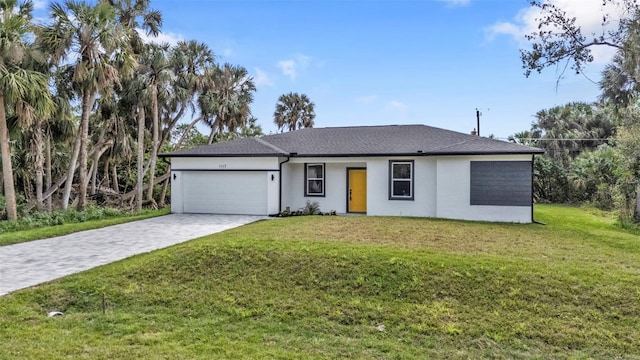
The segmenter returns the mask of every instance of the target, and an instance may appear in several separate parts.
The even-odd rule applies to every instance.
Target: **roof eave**
[[[170,153],[166,154],[160,154],[159,157],[166,158],[180,158],[184,157],[189,158],[206,158],[221,157],[225,158],[232,157],[286,157],[291,155],[284,153],[276,153],[266,154],[262,153],[258,154],[202,154],[173,154]]]
[[[291,157],[305,158],[318,157],[386,157],[395,156],[393,157],[402,156],[441,156],[462,155],[466,156],[473,155],[521,155],[540,154],[545,152],[542,150],[532,150],[530,151],[486,151],[478,152],[480,151],[472,152],[428,152],[394,153],[355,153],[333,154],[292,154]]]

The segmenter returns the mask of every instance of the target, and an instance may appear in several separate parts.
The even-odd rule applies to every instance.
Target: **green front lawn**
[[[569,207],[537,206],[536,219],[549,225],[515,225],[407,218],[371,217],[297,217],[259,222],[148,254],[135,257],[0,298],[0,358],[175,359],[245,359],[356,358],[366,359],[483,358],[640,358],[640,237],[615,227],[609,215]],[[47,319],[47,311],[62,310],[66,315]],[[106,300],[106,314],[102,307],[103,293]]]

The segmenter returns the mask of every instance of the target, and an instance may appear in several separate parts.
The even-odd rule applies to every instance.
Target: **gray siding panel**
[[[521,206],[532,206],[532,184],[531,161],[471,161],[471,178],[470,205]]]

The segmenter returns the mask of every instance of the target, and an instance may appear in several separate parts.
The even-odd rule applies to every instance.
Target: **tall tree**
[[[116,9],[119,22],[125,28],[129,30],[129,36],[132,51],[136,54],[142,53],[145,44],[138,32],[138,28],[144,30],[147,35],[156,36],[160,33],[160,29],[162,25],[162,16],[160,12],[149,8],[150,4],[150,0],[101,0],[107,2]]]
[[[526,76],[535,71],[540,72],[547,67],[555,65],[570,67],[579,74],[588,63],[594,60],[591,49],[596,46],[614,47],[617,52],[612,64],[606,67],[600,84],[603,91],[602,98],[622,107],[632,105],[637,99],[640,89],[640,31],[640,4],[635,0],[602,0],[603,11],[602,34],[584,34],[582,29],[576,22],[576,18],[568,15],[562,8],[544,0],[535,0],[530,3],[541,10],[541,15],[537,18],[538,30],[528,35],[527,39],[532,42],[532,48],[520,51]],[[635,209],[633,217],[640,222],[640,173],[633,180],[635,191]],[[606,30],[611,21],[618,21],[617,26]],[[624,125],[624,127],[631,126],[638,121],[635,117],[630,123]]]
[[[536,19],[538,23],[537,30],[525,36],[531,43],[530,49],[521,49],[521,58],[526,77],[533,72],[540,72],[548,67],[558,66],[563,69],[570,68],[579,74],[590,63],[594,60],[592,49],[596,47],[610,47],[620,50],[624,50],[624,43],[630,32],[637,30],[640,23],[640,4],[635,0],[602,0],[602,28],[600,32],[585,33],[576,21],[576,17],[570,15],[561,7],[552,2],[545,0],[529,0],[530,4],[539,10],[540,14]]]
[[[621,128],[616,139],[616,149],[621,162],[624,165],[618,170],[620,179],[620,190],[623,195],[622,211],[626,213],[637,222],[640,222],[640,180],[640,142],[640,123],[635,123]]]
[[[206,71],[203,78],[203,90],[198,99],[198,103],[202,118],[211,129],[209,144],[213,141],[214,135],[225,131],[234,132],[245,125],[250,115],[250,105],[253,100],[253,93],[256,89],[254,82],[244,67],[229,64],[225,64],[221,67],[217,66],[209,67]]]
[[[74,72],[73,83],[79,94],[81,101],[81,120],[76,143],[79,156],[79,174],[78,209],[82,210],[86,207],[88,150],[89,146],[89,121],[97,96],[102,92],[110,93],[113,85],[119,83],[121,77],[127,76],[133,71],[135,63],[130,51],[130,43],[127,29],[117,21],[115,8],[104,1],[92,6],[84,2],[68,0],[62,4],[56,3],[51,4],[50,9],[52,23],[42,28],[41,39],[44,48],[50,52],[58,62],[73,59]],[[67,186],[72,182],[76,163],[72,156],[67,182]],[[63,202],[63,206],[69,203],[67,197]]]
[[[132,51],[139,56],[140,63],[136,72],[136,79],[128,85],[128,101],[133,96],[137,98],[130,107],[132,111],[125,115],[135,116],[138,124],[137,147],[137,161],[136,208],[139,212],[142,207],[142,193],[144,174],[144,143],[145,121],[146,114],[145,109],[145,100],[154,97],[155,101],[151,106],[153,118],[153,130],[154,141],[152,147],[151,168],[155,168],[155,162],[157,157],[158,141],[158,113],[157,84],[154,90],[156,96],[152,96],[146,90],[145,79],[149,79],[148,72],[155,67],[149,64],[149,54],[153,49],[149,49],[150,45],[145,45],[137,29],[140,28],[145,31],[147,35],[158,36],[162,23],[162,16],[160,12],[149,8],[151,0],[106,0],[117,9],[119,22],[129,31],[130,44]],[[154,187],[151,186],[150,195]],[[154,180],[152,175],[150,182]]]
[[[149,181],[150,185],[147,194],[147,200],[153,200],[153,184],[155,180],[155,174],[157,157],[160,146],[160,126],[159,103],[161,98],[166,99],[169,97],[168,90],[174,77],[172,71],[174,67],[172,63],[168,44],[162,45],[148,44],[144,48],[139,60],[139,71],[143,82],[146,86],[142,93],[150,100],[152,138],[151,151],[149,158]]]
[[[278,126],[278,130],[282,132],[286,128],[290,131],[307,127],[313,127],[315,118],[314,105],[310,100],[306,94],[291,93],[281,95],[278,100],[274,114],[274,123]]]
[[[593,150],[600,145],[608,143],[615,133],[615,126],[611,112],[605,107],[599,105],[580,102],[576,102],[539,111],[535,115],[536,120],[532,125],[531,133],[533,137],[540,139],[537,146],[545,149],[548,155],[558,161],[564,166],[568,166],[569,162],[582,152],[586,150]]]
[[[4,190],[8,220],[13,221],[17,219],[16,196],[7,121],[7,115],[15,116],[24,123],[30,123],[36,118],[48,116],[52,112],[54,105],[49,94],[46,74],[31,69],[24,64],[31,61],[35,50],[27,40],[32,32],[31,21],[32,3],[28,1],[18,4],[18,0],[5,0],[0,2],[0,150],[2,158],[2,167]]]
[[[161,143],[168,141],[171,135],[171,132],[188,109],[196,113],[195,98],[204,92],[205,74],[210,67],[215,66],[213,53],[205,43],[201,43],[194,40],[189,41],[180,41],[173,49],[171,53],[171,62],[174,66],[173,70],[174,78],[171,85],[171,96],[163,101],[161,109],[163,127],[161,135]],[[196,120],[201,121],[200,116]]]

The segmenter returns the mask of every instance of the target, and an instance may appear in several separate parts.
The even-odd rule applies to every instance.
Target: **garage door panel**
[[[267,174],[263,172],[239,172],[227,171],[221,172],[195,171],[193,172],[185,172],[183,180],[184,211],[188,213],[244,214],[267,215]]]

